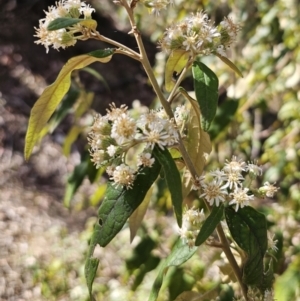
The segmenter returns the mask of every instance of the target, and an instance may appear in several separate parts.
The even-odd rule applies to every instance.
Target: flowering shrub
[[[239,69],[227,58],[226,51],[235,40],[241,27],[230,18],[226,18],[216,27],[205,12],[197,12],[168,28],[160,41],[161,48],[169,55],[165,71],[165,90],[159,86],[145,51],[142,39],[135,20],[134,10],[138,4],[143,4],[159,17],[159,11],[169,5],[170,1],[159,0],[153,1],[136,1],[118,0],[114,2],[123,7],[127,13],[131,27],[130,34],[134,34],[138,47],[138,52],[104,36],[97,29],[97,24],[91,15],[94,9],[80,0],[63,0],[58,2],[46,12],[46,18],[40,21],[40,27],[36,29],[37,43],[45,46],[47,53],[51,46],[56,49],[74,46],[77,40],[93,39],[107,43],[114,47],[95,51],[72,58],[62,69],[56,81],[44,91],[32,110],[26,138],[25,156],[28,160],[34,146],[39,139],[49,119],[70,87],[72,70],[81,69],[94,62],[108,63],[116,53],[125,55],[141,63],[162,107],[158,110],[142,109],[138,113],[124,105],[117,107],[113,102],[105,115],[96,114],[87,139],[91,160],[96,167],[105,169],[109,177],[106,193],[98,212],[98,219],[90,243],[85,269],[85,274],[90,295],[92,299],[92,287],[97,271],[99,260],[93,256],[96,246],[105,247],[118,233],[127,221],[140,206],[159,178],[163,178],[167,185],[172,202],[180,236],[169,255],[162,264],[149,297],[149,301],[157,300],[167,269],[172,266],[178,266],[190,259],[201,244],[222,249],[229,263],[233,282],[237,282],[240,288],[235,291],[238,300],[273,300],[272,284],[274,279],[272,253],[278,249],[273,235],[268,233],[266,217],[251,206],[256,198],[273,197],[279,188],[268,182],[257,189],[255,179],[262,175],[262,168],[254,162],[245,162],[233,156],[230,161],[226,161],[223,168],[205,174],[205,166],[211,150],[211,143],[208,131],[216,113],[218,97],[218,78],[213,71],[200,61],[202,56],[215,55],[241,76]],[[189,69],[192,69],[194,84],[194,96],[183,89],[180,85]],[[204,208],[183,208],[185,198],[192,194],[203,202]],[[192,292],[184,292],[177,298],[195,298],[205,300],[206,296]],[[176,99],[180,95],[184,100],[180,105],[176,104]]]

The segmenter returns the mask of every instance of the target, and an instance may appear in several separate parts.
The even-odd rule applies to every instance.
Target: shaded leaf
[[[266,219],[264,215],[256,211],[254,208],[248,206],[240,209],[236,212],[232,207],[227,207],[225,210],[225,217],[231,234],[236,243],[247,253],[247,258],[243,268],[243,280],[245,284],[258,286],[263,280],[264,269],[263,260],[267,247],[267,230]]]
[[[162,264],[158,275],[152,287],[148,301],[153,301],[157,300],[158,295],[163,282],[164,276],[167,271],[168,267],[173,266],[178,266],[182,264],[192,257],[196,251],[198,247],[194,247],[190,248],[187,244],[182,241],[182,239],[178,239],[176,243],[173,247],[171,252],[169,255]]]
[[[226,64],[241,77],[243,78],[243,76],[241,72],[235,64],[226,57],[222,56],[217,53],[216,52],[216,56],[217,56]]]
[[[221,133],[225,134],[228,133],[224,130],[234,118],[234,116],[237,111],[239,105],[239,101],[237,100],[226,100],[226,101],[219,106],[218,106],[216,115],[210,127],[209,132],[208,130],[211,140],[213,140]]]
[[[104,50],[100,50],[94,51],[88,54],[78,56],[70,59],[63,67],[54,83],[46,88],[31,110],[30,118],[25,140],[25,159],[28,160],[32,152],[34,146],[40,138],[41,132],[56,108],[60,103],[62,99],[69,89],[71,82],[71,72],[74,70],[83,68],[92,63],[98,61],[104,63],[108,62],[111,58],[114,52],[114,49],[106,49]]]
[[[64,198],[64,206],[69,207],[71,202],[72,198],[79,187],[82,183],[84,179],[87,174],[88,167],[90,159],[88,153],[85,153],[82,158],[82,162],[75,166],[75,167],[72,173],[69,175],[66,187]]]
[[[153,151],[153,154],[156,160],[161,164],[164,171],[164,175],[171,195],[172,202],[178,225],[181,227],[182,223],[182,203],[183,199],[182,194],[182,187],[181,178],[179,172],[175,163],[170,153],[167,148],[163,150],[156,146]]]
[[[192,68],[193,75],[194,81],[194,88],[197,101],[198,101],[201,113],[201,124],[204,131],[208,131],[211,123],[215,116],[217,108],[218,98],[218,78],[212,70],[210,70],[207,66],[200,62],[195,61]]]
[[[256,286],[260,289],[260,290],[262,293],[266,291],[267,290],[271,291],[273,286],[274,277],[273,260],[272,258],[269,262],[268,267],[268,269],[264,272],[262,282]]]
[[[219,207],[214,206],[210,214],[206,219],[201,228],[196,239],[195,244],[197,246],[199,246],[206,241],[213,232],[219,223],[222,219],[224,211],[224,207],[221,203]]]
[[[100,81],[101,82],[102,82],[106,89],[110,92],[110,89],[107,82],[104,78],[99,72],[92,68],[88,67],[84,68],[81,70],[84,71],[90,74]]]
[[[180,74],[180,73],[186,65],[189,59],[189,54],[187,51],[181,50],[174,50],[170,55],[167,61],[165,71],[165,87],[168,92],[170,92],[174,86],[175,85],[173,77],[174,73],[176,75]]]

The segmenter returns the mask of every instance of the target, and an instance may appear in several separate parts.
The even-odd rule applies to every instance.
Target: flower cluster
[[[254,198],[254,196],[248,187],[244,187],[245,175],[248,174],[251,180],[256,177],[262,175],[262,169],[257,164],[250,162],[247,164],[233,156],[230,162],[227,160],[222,170],[218,169],[209,173],[208,177],[202,176],[196,179],[192,188],[201,191],[200,197],[203,197],[211,206],[214,205],[218,206],[227,201],[229,205],[235,205],[235,211],[249,205]],[[266,182],[263,187],[260,187],[257,192],[262,196],[273,197],[275,192],[277,192],[278,188]]]
[[[240,29],[240,26],[236,24],[229,18],[225,18],[218,27],[214,26],[212,21],[208,17],[206,13],[202,12],[198,12],[197,14],[193,14],[181,21],[173,25],[167,29],[161,42],[162,49],[168,52],[171,52],[175,50],[183,50],[191,53],[193,57],[199,54],[204,55],[217,54],[222,56],[226,56],[226,49],[235,41],[237,34]]]
[[[173,4],[173,0],[142,0],[143,4],[151,10],[151,13],[158,15],[159,15],[160,10],[165,9],[169,4]]]
[[[35,37],[40,39],[34,42],[37,44],[41,44],[45,46],[47,53],[49,50],[49,46],[51,46],[55,49],[59,49],[60,47],[64,49],[69,46],[74,46],[78,39],[86,39],[86,38],[83,32],[84,27],[80,23],[64,28],[56,30],[50,31],[48,29],[49,24],[54,20],[60,18],[78,18],[83,15],[84,19],[91,19],[91,13],[96,10],[87,4],[78,0],[62,0],[57,2],[56,1],[56,6],[52,6],[48,7],[49,12],[45,12],[47,16],[39,21],[39,28],[35,27],[36,33]]]
[[[181,237],[184,242],[188,244],[189,247],[194,247],[196,238],[205,219],[205,215],[202,208],[201,212],[197,209],[192,208],[190,209],[186,209],[183,215],[182,226],[179,230],[180,237]]]
[[[155,145],[163,149],[177,143],[178,137],[178,132],[173,120],[169,119],[162,110],[156,111],[153,110],[136,116],[130,112],[125,104],[118,108],[112,103],[105,116],[97,115],[88,138],[92,160],[97,168],[107,166],[106,170],[111,180],[113,180],[116,186],[125,186],[127,189],[132,187],[135,177],[140,167],[151,167],[155,160],[152,156],[152,151]],[[131,168],[125,160],[129,150],[133,147],[137,152],[139,145],[141,150],[134,163]]]

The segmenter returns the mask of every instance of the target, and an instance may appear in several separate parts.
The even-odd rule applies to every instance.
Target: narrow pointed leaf
[[[93,258],[88,258],[86,261],[84,271],[87,284],[90,296],[91,300],[92,298],[92,286],[95,278],[99,263],[99,259],[95,258],[91,257]]]
[[[191,110],[187,124],[188,131],[187,136],[184,142],[186,149],[193,164],[196,170],[198,175],[202,174],[204,167],[206,163],[206,158],[210,152],[211,152],[212,148],[209,135],[205,132],[203,130],[201,127],[199,117],[200,119],[200,114],[198,105],[193,109],[195,110]],[[183,183],[183,197],[185,198],[191,190],[193,182],[190,173],[185,173],[185,177]]]
[[[129,218],[130,237],[130,241],[132,242],[142,222],[147,210],[149,203],[151,199],[153,188],[153,184],[150,189],[148,191],[143,201],[133,213]]]
[[[175,85],[175,81],[173,78],[174,73],[176,75],[180,74],[180,73],[186,65],[189,59],[189,53],[183,50],[174,50],[170,55],[168,59],[166,64],[165,75],[165,87],[168,92],[170,92],[174,86]]]
[[[267,230],[266,219],[264,215],[256,211],[254,208],[248,206],[240,209],[236,212],[232,207],[227,207],[225,210],[225,215],[228,227],[233,238],[239,246],[241,248],[247,253],[247,259],[243,268],[243,280],[245,284],[259,286],[263,280],[264,270],[263,258],[267,249]]]
[[[97,23],[95,20],[91,19],[69,18],[71,17],[61,17],[63,18],[58,18],[50,22],[47,28],[48,31],[52,31],[61,29],[69,27],[79,23],[86,27],[90,28],[91,29],[96,29],[97,25]]]
[[[207,218],[203,224],[197,237],[195,243],[196,246],[199,246],[206,241],[213,232],[219,223],[222,219],[224,211],[224,207],[221,203],[219,207],[214,206],[210,214]]]
[[[161,164],[164,171],[165,178],[170,192],[175,213],[178,224],[180,228],[182,224],[182,199],[183,201],[182,192],[182,185],[180,175],[174,160],[169,152],[166,148],[163,150],[156,146],[153,151],[153,154],[156,160]]]
[[[243,78],[243,76],[241,72],[235,64],[226,57],[220,55],[216,53],[217,56],[226,64],[241,77]]]
[[[194,81],[194,88],[196,96],[197,101],[198,101],[201,113],[201,124],[204,131],[208,131],[211,123],[215,116],[217,108],[218,98],[218,79],[214,72],[207,67],[207,66],[200,62],[195,61],[193,65],[192,69]]]
[[[198,247],[189,247],[182,239],[178,239],[171,252],[169,255],[162,264],[158,275],[152,287],[148,301],[153,301],[157,300],[159,293],[161,287],[163,282],[164,276],[166,274],[167,270],[170,266],[178,266],[182,264],[192,257],[196,251]]]
[[[54,83],[46,88],[40,97],[34,105],[31,111],[25,142],[25,159],[28,160],[32,152],[34,146],[40,138],[40,135],[44,127],[70,87],[71,81],[71,74],[73,70],[81,69],[94,62],[100,62],[105,63],[109,61],[114,53],[114,49],[105,49],[91,52],[91,53],[71,58],[63,67]]]

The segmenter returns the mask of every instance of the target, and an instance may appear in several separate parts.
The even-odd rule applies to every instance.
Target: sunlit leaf
[[[90,198],[89,203],[90,201],[91,206],[95,206],[99,204],[100,200],[104,198],[106,189],[107,189],[107,185],[105,184],[103,184],[99,186]]]
[[[206,158],[210,152],[211,152],[212,148],[209,135],[203,131],[200,125],[199,117],[200,113],[197,105],[194,110],[192,109],[189,115],[189,120],[187,121],[187,125],[188,129],[187,136],[184,142],[186,149],[193,164],[198,174],[201,175],[204,167],[206,163]],[[189,173],[185,174],[185,179],[183,185],[183,197],[186,197],[190,191],[193,183],[191,177]]]
[[[182,203],[183,199],[182,194],[182,189],[181,178],[179,172],[175,163],[170,153],[166,147],[163,151],[157,145],[154,149],[153,154],[156,160],[158,160],[162,166],[164,173],[165,178],[170,192],[175,213],[178,225],[181,227],[182,221]]]
[[[83,129],[82,127],[75,125],[74,125],[69,131],[65,138],[63,146],[63,154],[68,157],[71,151],[71,148],[73,144],[77,139],[80,134],[82,133]]]
[[[274,285],[275,299],[273,300],[283,301],[299,300],[295,296],[297,295],[299,296],[300,270],[300,258],[299,256],[295,256],[295,260],[291,262],[291,263],[285,272],[281,275],[277,277]]]
[[[65,64],[54,83],[46,88],[34,105],[31,111],[25,142],[25,159],[28,160],[32,152],[34,146],[39,139],[42,130],[57,107],[69,89],[71,82],[71,72],[74,70],[83,68],[94,62],[100,62],[105,63],[109,61],[114,53],[114,49],[106,49],[104,50],[99,50],[72,58]]]
[[[203,224],[197,237],[195,243],[196,246],[199,246],[206,241],[213,232],[219,223],[222,219],[224,211],[224,207],[221,203],[219,207],[214,206],[209,216],[208,216]]]
[[[133,213],[129,218],[130,239],[131,243],[132,242],[136,234],[136,233],[140,226],[146,213],[149,203],[150,202],[153,190],[153,184],[150,189],[148,191],[143,201]]]
[[[178,239],[176,243],[173,247],[171,252],[169,255],[162,264],[158,275],[152,287],[152,289],[148,301],[153,301],[157,300],[164,278],[165,273],[166,275],[167,269],[171,266],[178,266],[182,264],[192,257],[196,251],[198,247],[189,247],[182,239]]]
[[[195,61],[192,68],[194,81],[194,87],[196,98],[199,104],[201,113],[201,124],[204,131],[208,131],[211,123],[215,116],[217,108],[218,98],[218,78],[213,71],[208,68],[207,66],[200,62]]]
[[[217,285],[216,289],[214,289],[210,290],[203,294],[193,291],[186,291],[180,294],[174,301],[204,301],[213,300],[217,297],[219,296],[219,290]]]
[[[170,92],[174,86],[174,81],[173,77],[174,73],[176,75],[180,74],[180,73],[186,65],[189,59],[189,53],[183,50],[174,50],[170,55],[167,61],[165,71],[165,87],[168,92]]]
[[[48,132],[51,134],[67,115],[69,113],[70,113],[73,106],[80,94],[79,90],[78,90],[71,86],[70,90],[68,92],[58,107],[58,108],[55,112],[51,117],[48,124],[49,126]]]
[[[243,76],[241,72],[235,64],[226,57],[220,55],[216,53],[216,57],[217,56],[226,64],[241,77],[243,78]]]
[[[97,24],[96,20],[90,19],[82,19],[80,22],[80,24],[90,29],[95,30],[97,26]]]

